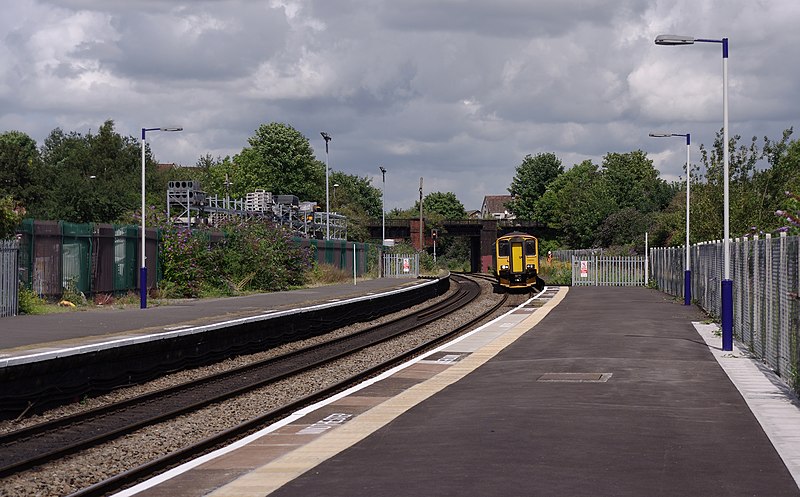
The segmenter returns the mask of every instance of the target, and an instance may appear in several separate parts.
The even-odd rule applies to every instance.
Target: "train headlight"
[[[507,270],[509,269],[509,265],[501,265],[500,268],[502,270]]]
[[[527,264],[526,269],[530,270],[533,269],[534,269],[534,265],[532,264]]]

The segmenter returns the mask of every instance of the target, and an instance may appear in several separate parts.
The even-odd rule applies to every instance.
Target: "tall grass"
[[[549,262],[545,260],[540,260],[539,269],[539,277],[545,281],[548,285],[570,285],[572,277],[571,269],[571,265],[569,262],[565,262],[554,259]]]

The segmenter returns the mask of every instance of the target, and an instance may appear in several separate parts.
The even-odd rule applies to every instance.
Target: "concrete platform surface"
[[[702,324],[702,314],[655,290],[640,288],[578,287],[558,289],[556,297],[543,306],[518,309],[440,350],[269,428],[233,449],[219,452],[163,476],[157,481],[120,494],[152,497],[193,495],[230,496],[498,496],[798,496],[800,412],[792,392],[739,351],[723,354],[711,327]]]

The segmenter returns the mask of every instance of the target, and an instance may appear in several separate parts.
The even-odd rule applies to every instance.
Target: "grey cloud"
[[[119,40],[103,40],[82,46],[78,55],[90,58],[96,58],[119,74],[132,77],[164,77],[173,79],[225,80],[245,76],[256,68],[260,62],[270,58],[283,48],[287,25],[282,11],[258,6],[242,6],[236,13],[216,12],[189,8],[163,16],[131,13],[114,17],[112,23],[119,36]],[[220,26],[197,26],[193,28],[184,24],[202,24],[206,21]]]
[[[332,168],[379,178],[377,164],[387,166],[387,207],[409,207],[416,200],[419,177],[425,176],[426,191],[451,188],[467,207],[478,207],[484,194],[504,193],[525,153],[555,152],[568,167],[587,158],[599,163],[605,153],[641,149],[659,155],[657,166],[665,177],[676,178],[683,168],[679,141],[647,139],[648,131],[692,132],[693,143],[710,145],[721,124],[720,62],[719,47],[655,47],[654,35],[670,32],[731,38],[731,130],[734,134],[778,137],[784,128],[795,125],[800,115],[794,103],[800,79],[791,58],[800,37],[794,28],[800,20],[800,4],[791,0],[757,3],[741,0],[721,6],[719,0],[679,0],[669,3],[640,0],[497,0],[387,1],[330,0],[254,1],[244,0],[158,1],[41,0],[35,3],[13,2],[0,24],[0,127],[28,132],[40,142],[54,126],[82,132],[112,117],[123,134],[166,118],[184,124],[184,134],[154,138],[154,149],[161,160],[193,165],[200,156],[237,154],[260,124],[275,121],[288,123],[307,135],[319,158],[324,148],[319,131],[332,132]],[[62,54],[58,18],[79,17],[71,28],[73,52]]]
[[[499,0],[491,2],[448,1],[430,2],[426,0],[383,3],[378,16],[386,26],[399,30],[469,32],[498,37],[525,37],[558,36],[568,31],[570,27],[583,22],[595,24],[609,24],[620,10],[635,9],[641,11],[645,5],[640,2],[630,2],[570,0]]]

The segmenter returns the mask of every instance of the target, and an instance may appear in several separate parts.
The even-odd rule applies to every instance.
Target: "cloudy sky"
[[[667,181],[680,179],[686,151],[682,139],[648,139],[648,132],[692,133],[693,157],[700,158],[696,145],[710,145],[722,122],[722,52],[719,43],[665,48],[652,43],[657,34],[681,34],[710,39],[730,38],[730,134],[779,138],[783,129],[800,124],[800,66],[796,55],[800,40],[800,3],[796,0],[282,0],[17,0],[5,2],[0,25],[0,131],[22,130],[40,143],[54,127],[85,133],[113,118],[120,133],[139,137],[141,127],[183,125],[185,132],[147,134],[157,160],[193,166],[202,155],[224,156],[239,153],[260,124],[276,121],[290,124],[309,138],[320,160],[326,159],[320,130],[332,134],[329,160],[333,169],[371,178],[381,188],[380,164],[386,168],[386,207],[410,208],[418,197],[419,178],[424,176],[424,193],[453,191],[468,209],[479,209],[484,195],[505,194],[524,155],[553,151],[567,167],[589,158],[599,164],[606,152],[646,151]]]

